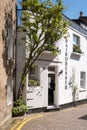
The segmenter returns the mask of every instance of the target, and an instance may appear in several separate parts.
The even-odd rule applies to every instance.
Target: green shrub
[[[19,99],[15,101],[14,104],[15,107],[25,105],[24,101],[21,100]]]
[[[18,99],[15,103],[14,101],[14,105],[12,109],[12,116],[15,116],[13,117],[17,116],[21,116],[25,114],[28,110],[27,107],[22,100]]]
[[[82,52],[79,45],[73,45],[73,52],[82,53]]]
[[[29,82],[29,86],[39,86],[40,85],[40,81],[38,80],[34,80],[30,79]]]

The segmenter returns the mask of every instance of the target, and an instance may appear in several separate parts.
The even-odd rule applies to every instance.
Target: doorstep
[[[60,109],[59,105],[58,107],[53,105],[48,106],[45,110],[45,112],[57,111],[61,110]]]

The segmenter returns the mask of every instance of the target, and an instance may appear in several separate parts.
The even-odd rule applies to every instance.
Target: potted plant
[[[29,86],[40,86],[40,81],[35,79],[36,80],[30,79],[29,82]]]
[[[80,50],[80,45],[73,45],[73,52],[82,53],[81,48]]]

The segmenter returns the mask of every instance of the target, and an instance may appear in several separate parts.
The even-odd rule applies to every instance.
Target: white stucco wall
[[[81,34],[79,33],[81,32],[77,32],[77,31],[70,28],[68,29],[69,33],[69,37],[67,39],[67,44],[68,62],[67,60],[68,64],[67,77],[67,89],[65,89],[65,52],[66,48],[65,46],[66,44],[64,39],[62,39],[59,43],[59,47],[61,50],[61,54],[59,56],[59,60],[62,61],[62,65],[61,68],[63,69],[63,73],[59,78],[59,105],[64,104],[71,102],[72,102],[72,89],[69,85],[70,78],[72,75],[72,71],[74,68],[75,72],[75,82],[78,88],[78,97],[77,101],[78,100],[86,99],[87,97],[87,59],[86,61],[87,53],[86,49],[87,47],[87,41],[86,37],[85,37]],[[77,55],[73,55],[72,53],[73,49],[73,34],[75,34],[80,37],[80,47],[83,53],[83,54],[80,55],[82,56]],[[83,71],[86,73],[86,87],[84,91],[82,93],[80,90],[80,72]]]
[[[70,80],[73,73],[74,73],[75,79],[75,83],[77,86],[77,91],[78,93],[76,101],[77,100],[82,100],[87,98],[87,59],[86,61],[87,55],[87,40],[86,36],[85,36],[78,31],[71,27],[68,27],[69,37],[67,37],[67,41],[63,38],[55,44],[58,46],[60,51],[57,56],[53,56],[52,54],[48,52],[44,52],[40,55],[38,59],[34,64],[38,66],[37,71],[38,69],[37,77],[39,77],[40,81],[40,87],[35,88],[33,93],[26,93],[26,102],[28,106],[34,106],[31,108],[35,108],[46,107],[48,106],[48,67],[55,67],[55,85],[56,85],[54,93],[54,103],[56,106],[72,102],[73,101],[72,90],[71,86],[70,85]],[[19,84],[20,80],[20,75],[24,64],[25,58],[25,51],[23,45],[18,45],[19,51],[21,47],[21,50],[24,51],[20,53],[18,50],[18,55],[17,66],[18,64],[17,70],[17,74],[18,78],[17,85]],[[80,47],[83,53],[81,55],[75,54],[73,54],[73,34],[75,34],[80,37]],[[82,71],[86,73],[86,86],[84,91],[83,92],[80,88],[80,72]],[[66,72],[65,66],[67,69],[67,80],[65,80]],[[67,81],[67,88],[65,88],[65,81]],[[18,41],[20,41],[20,37],[18,37]],[[26,87],[27,89],[28,85],[26,82]],[[22,59],[23,57],[23,63],[22,61],[21,57]],[[39,96],[36,95],[39,93]],[[65,54],[66,52],[67,54],[67,55]],[[34,98],[33,99],[33,100],[30,99]],[[67,47],[66,45],[67,42]],[[67,67],[66,65],[67,62]]]

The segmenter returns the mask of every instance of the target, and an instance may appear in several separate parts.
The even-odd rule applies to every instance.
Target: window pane
[[[13,27],[11,21],[9,19],[9,23],[8,34],[8,59],[13,59]]]
[[[73,35],[73,43],[75,44],[79,44],[79,37],[77,35]]]
[[[29,79],[35,79],[35,67],[34,67],[31,72],[29,76]]]
[[[81,79],[85,79],[85,72],[81,72]]]
[[[55,72],[55,67],[50,67],[49,66],[48,71],[52,71]]]
[[[86,76],[85,72],[81,72],[80,77],[80,88],[84,88],[85,90],[85,84],[86,80],[85,82],[85,76]]]
[[[34,67],[31,72],[31,74],[35,74],[35,67]]]

